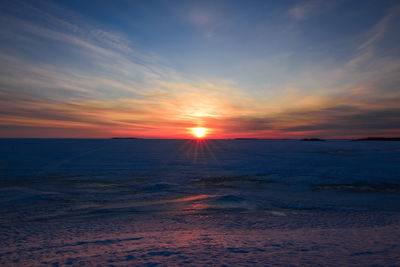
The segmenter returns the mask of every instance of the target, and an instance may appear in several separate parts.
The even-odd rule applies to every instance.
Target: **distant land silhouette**
[[[326,140],[318,138],[305,138],[301,139],[301,141],[326,141]]]
[[[110,139],[141,139],[143,138],[129,137],[113,137]]]

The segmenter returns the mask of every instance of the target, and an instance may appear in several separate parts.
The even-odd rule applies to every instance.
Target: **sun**
[[[205,136],[207,132],[206,128],[200,127],[194,127],[196,128],[191,128],[192,133],[195,137],[200,138],[206,137]]]

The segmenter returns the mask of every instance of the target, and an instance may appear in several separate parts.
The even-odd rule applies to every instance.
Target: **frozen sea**
[[[0,266],[178,266],[400,266],[400,142],[382,141],[216,140],[197,141],[193,140],[90,139],[0,139]]]

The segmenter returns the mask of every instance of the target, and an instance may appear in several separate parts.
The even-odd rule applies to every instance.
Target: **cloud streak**
[[[299,20],[303,20],[309,18],[309,17],[314,15],[319,14],[332,8],[336,4],[332,1],[314,0],[304,0],[306,1],[301,1],[289,9],[288,13],[292,19]]]

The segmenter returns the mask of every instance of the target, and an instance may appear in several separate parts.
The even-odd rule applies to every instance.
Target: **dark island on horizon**
[[[142,139],[144,138],[130,137],[113,137],[110,139]]]

